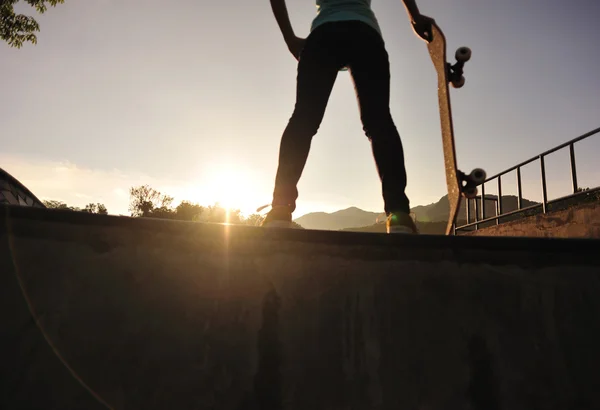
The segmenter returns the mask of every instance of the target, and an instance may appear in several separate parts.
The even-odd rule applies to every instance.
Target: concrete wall
[[[559,243],[538,238],[517,241],[513,238],[457,238],[429,235],[379,235],[288,229],[269,229],[109,216],[17,206],[0,208],[0,324],[0,409],[97,410],[92,394],[113,410],[213,409],[226,410],[531,410],[600,409],[600,320],[600,240],[569,240]]]
[[[566,209],[545,214],[541,214],[522,219],[484,228],[477,231],[466,233],[463,235],[486,236],[515,236],[538,237],[583,238],[600,238],[600,203],[591,203],[583,204]]]

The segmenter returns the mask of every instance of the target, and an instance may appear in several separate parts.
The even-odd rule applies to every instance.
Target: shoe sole
[[[415,234],[414,230],[408,227],[404,226],[393,226],[387,228],[387,233],[392,234]]]
[[[262,227],[269,228],[287,228],[292,229],[295,227],[291,222],[283,221],[272,221],[262,226]]]

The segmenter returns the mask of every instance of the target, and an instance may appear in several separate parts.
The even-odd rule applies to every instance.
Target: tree
[[[203,213],[197,218],[195,220],[200,222],[219,223],[241,224],[243,220],[240,210],[228,210],[217,203],[215,205],[209,206],[205,209]]]
[[[241,224],[256,226],[260,226],[264,218],[261,214],[253,214],[246,218],[243,217],[240,210],[228,209],[222,206],[218,203],[206,207],[183,200],[175,209],[171,206],[174,198],[164,194],[154,189],[148,185],[137,186],[130,188],[130,202],[129,209],[132,217],[141,217],[167,219],[186,221],[210,223],[218,223]],[[291,222],[295,228],[304,229],[302,226],[295,222]]]
[[[45,200],[43,202],[46,207],[50,209],[58,209],[75,211],[80,212],[85,212],[95,214],[101,214],[106,215],[108,214],[107,209],[105,205],[100,203],[91,203],[86,205],[83,209],[76,207],[70,206],[65,203],[61,201],[53,200]]]
[[[129,210],[134,217],[151,217],[154,211],[156,217],[158,213],[165,216],[174,199],[175,198],[163,194],[147,185],[142,185],[142,186],[130,188],[130,201]]]
[[[176,211],[166,206],[162,206],[160,207],[151,209],[147,214],[143,215],[144,217],[162,219],[176,219]]]
[[[69,206],[65,203],[61,201],[53,200],[44,200],[43,203],[47,208],[52,209],[60,209],[71,210],[75,210],[75,208]]]
[[[260,226],[265,217],[265,216],[255,213],[250,215],[243,222],[247,225],[256,226]],[[292,221],[292,226],[297,229],[304,229],[301,225],[294,221]]]
[[[193,221],[198,220],[201,216],[205,209],[203,206],[186,201],[182,201],[175,209],[176,215],[176,220],[189,221]]]
[[[87,205],[86,205],[83,211],[88,213],[106,215],[108,214],[107,209],[103,204],[99,203],[93,204],[95,203],[91,203]]]
[[[262,215],[256,213],[249,215],[247,219],[246,217],[245,223],[248,225],[255,226],[260,226],[264,218]]]
[[[15,13],[14,6],[20,0],[0,0],[0,38],[8,43],[12,47],[21,48],[24,42],[29,42],[33,44],[37,44],[37,37],[34,33],[39,31],[39,25],[33,17]],[[36,9],[38,13],[43,14],[49,6],[55,7],[56,5],[64,3],[64,0],[23,0],[28,4]]]

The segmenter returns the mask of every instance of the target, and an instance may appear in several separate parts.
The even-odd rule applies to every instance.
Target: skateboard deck
[[[427,42],[428,50],[437,74],[438,82],[438,98],[446,177],[450,210],[446,231],[446,235],[452,234],[460,206],[462,196],[473,199],[477,194],[476,186],[485,181],[486,175],[484,170],[479,168],[474,169],[468,176],[459,170],[457,164],[449,88],[449,82],[456,88],[463,87],[465,80],[463,74],[464,63],[470,59],[471,50],[465,46],[457,49],[455,56],[457,62],[452,65],[447,61],[446,40],[442,30],[433,22],[428,37],[423,39]]]

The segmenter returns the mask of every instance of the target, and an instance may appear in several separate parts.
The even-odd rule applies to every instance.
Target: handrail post
[[[475,206],[475,222],[477,222],[479,221],[479,204],[477,201],[477,197],[474,198]],[[479,228],[479,224],[477,223],[475,225],[475,230],[478,230]]]
[[[501,216],[503,211],[502,206],[502,189],[501,180],[501,176],[502,175],[498,176],[498,199],[496,209],[496,216],[498,217],[496,220],[496,225],[499,225],[500,217]]]
[[[466,215],[467,223],[468,225],[471,221],[470,220],[470,207],[471,199],[469,198],[467,198],[465,202],[466,204]]]
[[[481,219],[484,220],[486,219],[485,204],[485,185],[483,182],[481,185]]]
[[[545,161],[545,157],[542,155],[540,155],[541,178],[542,187],[543,203],[543,214],[547,213],[547,187],[546,182]]]
[[[517,201],[518,209],[522,209],[522,191],[521,174],[521,170],[519,166],[516,170],[517,180],[517,186],[518,194]]]
[[[578,186],[577,176],[576,165],[575,156],[574,145],[572,142],[569,146],[570,153],[570,157],[571,173],[572,181],[573,193],[577,192],[579,187]]]

